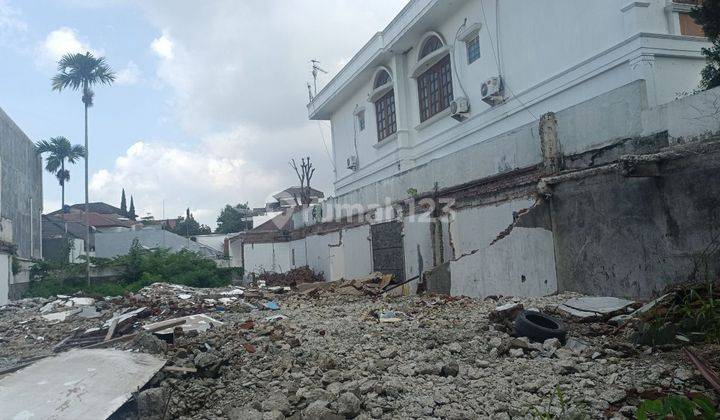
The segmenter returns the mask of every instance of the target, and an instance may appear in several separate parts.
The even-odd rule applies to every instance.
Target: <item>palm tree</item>
[[[69,170],[65,169],[65,162],[73,164],[78,160],[85,157],[85,147],[78,145],[72,145],[68,139],[62,136],[58,136],[45,140],[39,141],[36,145],[38,154],[42,154],[47,153],[45,169],[52,174],[54,174],[58,180],[62,191],[62,205],[61,209],[65,209],[65,183],[70,180],[70,174]]]
[[[92,106],[94,94],[92,89],[95,85],[102,84],[110,85],[115,79],[115,74],[106,62],[105,57],[94,57],[89,51],[84,54],[79,53],[73,54],[66,54],[58,61],[58,73],[52,79],[52,90],[61,91],[68,88],[76,91],[81,90],[84,107],[85,145],[85,215],[86,233],[85,244],[86,266],[86,277],[89,285],[89,252],[90,234],[89,217],[88,168],[89,153],[88,140],[88,108]]]

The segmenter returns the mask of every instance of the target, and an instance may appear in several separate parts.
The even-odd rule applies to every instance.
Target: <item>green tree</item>
[[[701,73],[702,79],[700,88],[709,89],[720,86],[720,0],[704,0],[700,5],[692,10],[690,14],[697,23],[702,27],[705,34],[708,39],[713,45],[709,48],[703,48],[701,52],[706,56],[707,64]]]
[[[93,105],[94,92],[93,87],[101,84],[110,85],[115,79],[115,74],[106,62],[105,57],[95,57],[89,52],[84,53],[66,54],[59,60],[57,68],[58,72],[52,79],[52,89],[60,92],[66,89],[82,92],[82,101],[84,105],[85,151],[85,220],[86,229],[85,252],[89,256],[90,231],[89,220],[89,194],[88,190],[89,173],[88,162],[89,158],[88,135],[88,108]],[[86,259],[86,279],[89,285],[90,280],[89,271],[89,259]]]
[[[244,231],[252,229],[252,214],[247,202],[235,206],[227,205],[222,209],[217,219],[217,227],[214,233],[230,233]]]
[[[195,220],[191,212],[187,208],[185,217],[181,216],[178,217],[174,229],[169,229],[169,231],[179,235],[188,237],[190,236],[208,234],[213,233],[209,226],[202,224]]]
[[[60,136],[40,141],[36,143],[36,150],[38,154],[42,154],[47,153],[45,170],[56,176],[61,187],[62,195],[61,203],[63,211],[65,207],[65,183],[70,180],[70,174],[69,170],[65,169],[65,162],[73,164],[78,160],[85,157],[85,149],[79,145],[72,145],[69,139]]]
[[[135,211],[134,200],[132,196],[131,196],[129,209],[126,216],[132,220],[136,220],[137,216],[137,215]]]
[[[126,197],[124,187],[122,190],[120,205],[121,216],[128,217],[128,213],[127,206]]]

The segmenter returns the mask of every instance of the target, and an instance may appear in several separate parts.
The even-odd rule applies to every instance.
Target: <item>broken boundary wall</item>
[[[534,124],[507,133],[325,203],[322,214],[331,220],[308,219],[294,224],[305,231],[287,247],[295,250],[294,266],[306,264],[330,280],[359,277],[377,269],[371,235],[366,234],[374,224],[398,221],[403,226],[399,241],[406,280],[422,274],[423,282],[412,282],[412,291],[419,287],[431,291],[469,296],[508,295],[547,295],[566,290],[634,298],[650,298],[666,285],[687,279],[717,230],[720,198],[720,165],[713,144],[720,130],[720,89],[689,96],[652,109],[646,106],[644,82],[636,82],[574,107],[544,117]],[[388,217],[387,205],[367,214],[384,215],[365,218],[363,230],[334,221],[328,208],[338,203],[382,203],[382,197],[394,197],[393,205],[402,204],[420,180],[422,187],[413,199],[453,199],[454,213],[413,217],[398,213]],[[695,152],[677,152],[686,146]],[[347,235],[349,229],[363,234]],[[319,227],[316,233],[307,227]]]
[[[552,186],[552,194],[545,204],[551,215],[555,246],[556,263],[560,289],[599,295],[609,295],[636,298],[647,298],[660,293],[667,285],[687,280],[694,274],[701,278],[706,275],[705,269],[715,272],[720,254],[703,255],[720,245],[720,145],[713,150],[698,148],[681,157],[658,161],[656,176],[629,177],[615,171],[565,181]]]

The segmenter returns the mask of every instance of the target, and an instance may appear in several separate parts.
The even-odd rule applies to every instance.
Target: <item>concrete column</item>
[[[651,3],[648,1],[625,1],[621,8],[623,16],[624,29],[626,37],[631,36],[640,32],[646,32],[649,21],[649,7]]]
[[[396,114],[398,154],[400,169],[402,171],[414,167],[414,161],[411,157],[412,143],[412,139],[410,134],[409,101],[409,86],[414,83],[407,75],[405,64],[405,55],[399,54],[395,54],[392,59],[394,90]]]
[[[657,107],[658,103],[657,91],[655,77],[655,56],[652,54],[641,53],[640,55],[630,60],[629,64],[637,79],[645,80],[646,84],[647,100],[647,104],[649,108]]]

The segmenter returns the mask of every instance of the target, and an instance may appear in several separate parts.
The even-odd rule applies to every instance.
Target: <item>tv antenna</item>
[[[309,99],[310,103],[312,101],[313,97],[312,87],[310,83],[308,82],[306,82],[306,86],[308,91]]]
[[[312,63],[312,74],[314,82],[314,95],[317,95],[317,82],[318,72],[321,72],[327,74],[328,72],[319,66],[320,62],[318,60],[312,59],[311,58],[310,63]]]

